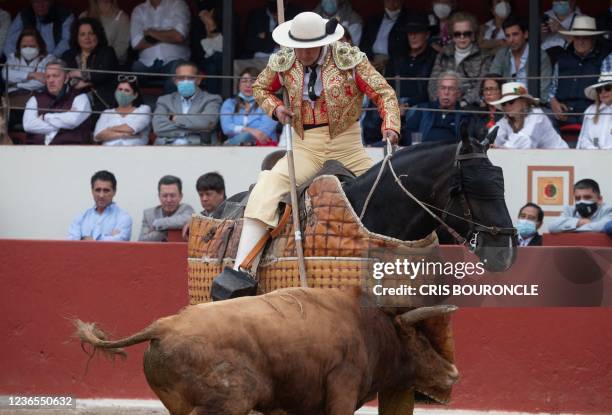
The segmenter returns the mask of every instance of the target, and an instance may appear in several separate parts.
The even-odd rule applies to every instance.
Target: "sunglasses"
[[[502,107],[506,107],[505,106],[513,104],[517,99],[512,99],[514,100],[507,101],[501,104]]]
[[[138,78],[134,75],[118,75],[117,80],[119,82],[135,82],[137,79]]]
[[[466,37],[470,37],[473,35],[473,31],[469,31],[461,32],[457,31],[452,33],[454,38]]]
[[[606,84],[608,85],[601,86],[597,88],[596,87],[596,92],[599,93],[604,92],[602,91],[609,92],[612,90],[612,84]]]

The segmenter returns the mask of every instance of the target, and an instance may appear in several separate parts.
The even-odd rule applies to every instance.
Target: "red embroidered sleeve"
[[[367,59],[363,59],[361,63],[355,67],[355,81],[360,90],[368,96],[377,107],[382,120],[383,120],[381,128],[382,131],[389,129],[395,131],[399,136],[401,127],[400,111],[398,101],[395,92],[380,73],[377,72]]]
[[[272,118],[274,111],[283,102],[274,94],[282,87],[279,74],[268,67],[266,67],[259,75],[253,86],[253,94],[258,105]]]

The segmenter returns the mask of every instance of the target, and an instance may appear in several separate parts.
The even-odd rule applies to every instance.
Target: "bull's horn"
[[[425,319],[451,313],[457,310],[459,307],[452,305],[439,305],[437,306],[425,307],[421,307],[404,313],[398,317],[403,323],[408,324],[413,324]]]

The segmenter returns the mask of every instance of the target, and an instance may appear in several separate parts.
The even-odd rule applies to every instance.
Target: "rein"
[[[379,183],[386,166],[388,165],[391,173],[395,181],[402,191],[434,219],[454,238],[456,242],[462,245],[466,245],[467,239],[462,236],[453,228],[445,222],[447,216],[451,216],[455,218],[470,224],[470,232],[472,236],[469,243],[472,250],[476,249],[478,233],[483,232],[489,233],[493,235],[502,234],[516,235],[516,228],[501,228],[494,226],[488,226],[472,220],[471,210],[464,191],[461,192],[462,199],[461,199],[464,210],[464,216],[455,215],[449,211],[455,197],[450,196],[446,207],[443,209],[420,200],[409,191],[403,184],[400,178],[396,173],[391,162],[394,151],[394,147],[387,140],[386,154],[383,160],[377,177],[367,197],[359,217],[362,221],[372,196]],[[454,165],[460,167],[461,161],[479,158],[488,158],[485,153],[477,153],[459,154],[462,143],[458,143]],[[442,218],[432,211],[431,208],[444,214]]]

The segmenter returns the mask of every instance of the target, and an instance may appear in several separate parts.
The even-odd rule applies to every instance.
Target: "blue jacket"
[[[221,109],[221,114],[233,114],[231,115],[220,115],[220,121],[223,132],[227,137],[232,137],[240,132],[245,127],[253,128],[261,131],[275,141],[277,141],[277,137],[276,130],[277,122],[271,118],[258,106],[247,115],[246,114],[243,106],[238,113],[234,113],[236,105],[236,98],[229,98],[223,102]]]
[[[400,145],[405,146],[412,144],[412,133],[417,132],[422,133],[422,142],[435,141],[439,138],[434,137],[430,137],[429,133],[433,126],[435,116],[436,112],[426,111],[412,109],[406,112],[406,122],[402,132],[402,136],[400,140]],[[460,113],[456,112],[449,115],[454,117],[455,129],[455,136],[459,138],[459,129],[462,122],[469,121],[469,114]],[[440,107],[438,100],[435,101],[417,105],[417,108],[424,108],[439,109]],[[454,109],[460,109],[458,103]]]

